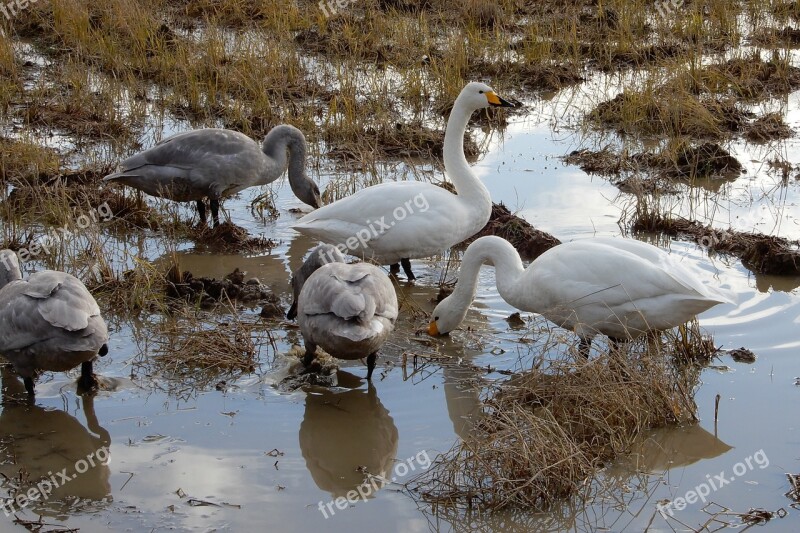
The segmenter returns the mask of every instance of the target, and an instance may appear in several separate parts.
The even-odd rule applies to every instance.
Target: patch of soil
[[[203,307],[212,307],[221,301],[234,300],[244,303],[267,302],[279,306],[280,301],[278,297],[270,293],[267,288],[254,279],[245,281],[244,273],[237,268],[222,279],[203,277],[196,277],[189,271],[180,272],[174,265],[166,274],[166,283],[165,292],[168,297],[184,300],[188,302],[200,302]]]
[[[800,275],[800,242],[758,233],[747,233],[734,230],[719,230],[682,218],[670,218],[660,215],[640,215],[633,222],[632,227],[633,231],[644,231],[659,232],[667,235],[690,239],[716,252],[725,253],[739,257],[747,268],[756,273],[780,275]]]
[[[202,226],[198,228],[193,236],[196,243],[218,252],[250,252],[270,250],[276,245],[271,239],[260,237],[251,237],[246,229],[226,221],[214,227]]]
[[[545,232],[539,230],[523,219],[511,213],[501,202],[500,204],[492,204],[492,212],[489,222],[481,231],[458,245],[465,247],[478,238],[487,235],[493,235],[501,237],[509,241],[520,254],[523,259],[532,260],[551,248],[562,243],[559,239]]]
[[[757,119],[745,128],[744,138],[752,142],[758,142],[762,143],[774,140],[786,139],[792,137],[794,132],[784,121],[781,113],[769,113]]]

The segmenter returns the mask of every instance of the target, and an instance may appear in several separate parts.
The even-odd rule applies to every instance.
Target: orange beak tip
[[[438,336],[439,334],[438,328],[435,321],[430,322],[427,332],[428,331],[429,336]]]

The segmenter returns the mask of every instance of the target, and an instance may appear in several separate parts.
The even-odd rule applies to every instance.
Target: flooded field
[[[245,78],[219,81],[219,101],[185,99],[192,90],[161,72],[176,65],[137,65],[150,87],[115,87],[125,77],[100,59],[89,74],[59,71],[59,62],[74,67],[32,21],[5,27],[2,50],[12,50],[20,94],[7,100],[0,140],[3,156],[2,246],[16,248],[69,222],[72,234],[24,265],[25,274],[54,267],[80,276],[95,293],[110,330],[109,354],[94,363],[102,388],[95,396],[76,394],[76,373],[45,373],[37,380],[35,405],[18,400],[25,390],[9,368],[3,371],[4,400],[0,417],[0,494],[5,502],[0,531],[291,531],[377,529],[396,531],[709,531],[747,527],[772,512],[762,525],[772,531],[795,531],[800,514],[787,474],[800,474],[798,420],[791,412],[800,391],[800,274],[757,274],[734,255],[715,252],[712,238],[681,239],[659,228],[632,232],[635,217],[657,212],[719,229],[784,237],[796,251],[800,232],[800,141],[800,98],[791,85],[757,100],[738,102],[738,110],[778,114],[793,133],[787,138],[758,143],[729,130],[721,137],[695,131],[632,132],[655,119],[651,115],[609,128],[586,119],[600,104],[639,90],[665,95],[652,81],[672,78],[671,65],[578,69],[582,81],[548,89],[523,85],[523,75],[482,70],[472,62],[466,72],[522,105],[470,124],[471,166],[496,202],[564,242],[598,236],[629,237],[648,241],[706,272],[735,296],[736,304],[721,304],[699,316],[700,327],[723,349],[701,372],[694,396],[699,423],[653,429],[641,434],[632,450],[603,465],[573,498],[559,499],[545,510],[509,508],[494,512],[434,505],[413,488],[416,477],[432,468],[437,457],[473,434],[486,398],[503,382],[545,360],[576,357],[578,338],[525,311],[518,319],[496,291],[494,268],[482,267],[477,297],[460,329],[443,338],[425,334],[441,283],[455,281],[459,254],[412,261],[417,281],[396,283],[401,315],[368,384],[364,361],[339,361],[338,384],[289,390],[280,382],[299,371],[297,323],[281,318],[291,302],[290,275],[316,243],[290,228],[310,208],[294,197],[285,178],[265,187],[252,188],[224,201],[224,216],[252,237],[272,241],[270,246],[221,245],[200,235],[193,206],[125,193],[121,201],[86,168],[103,176],[121,159],[176,132],[204,125],[242,129],[255,139],[279,121],[298,125],[311,140],[308,169],[329,202],[374,183],[410,179],[440,182],[445,177],[435,151],[445,124],[427,104],[450,102],[465,81],[441,71],[413,74],[396,48],[383,50],[387,64],[375,70],[370,62],[374,37],[318,35],[294,8],[283,17],[295,24],[305,53],[287,60],[282,90],[299,90],[297,69],[312,72],[303,83],[330,90],[297,95],[297,107],[274,108],[292,99],[274,88],[264,102],[252,100]],[[237,268],[263,292],[251,302],[167,301],[155,280],[173,266],[196,277],[223,279]],[[742,165],[732,174],[676,176],[654,163],[627,166],[637,153],[678,153],[675,143],[712,139]],[[228,55],[276,51],[235,25],[241,12],[217,12],[229,25],[217,35],[209,23],[163,30],[165,42],[217,43]],[[116,94],[114,121],[65,112],[86,129],[93,123],[100,131],[94,138],[50,117],[30,119],[37,97],[52,104],[58,91],[104,99]],[[747,10],[736,17],[748,39],[724,51],[698,53],[693,69],[754,51],[768,60],[776,44],[757,46],[751,37],[763,29]],[[18,176],[66,175],[80,168],[91,192],[79,199],[68,186],[31,183]],[[585,171],[564,157],[579,151],[609,153],[616,171]],[[189,363],[194,353],[218,344],[239,359]],[[398,94],[406,94],[399,112],[383,122],[381,92]],[[47,495],[20,507],[16,495],[51,479]],[[103,199],[112,214],[81,227],[73,217],[99,210]],[[350,43],[353,65],[318,48]],[[58,150],[33,157],[19,147],[23,142]],[[756,354],[754,361],[735,358],[726,351],[742,347]],[[781,64],[797,66],[796,51],[781,48]],[[71,4],[61,2],[52,16],[57,23]],[[359,491],[356,504],[339,505],[352,490]],[[346,13],[318,24],[347,24]],[[272,12],[254,18],[266,27],[273,23]],[[360,121],[371,113],[378,136]],[[365,138],[350,137],[356,126],[370,132]],[[236,107],[236,82],[247,105]],[[106,11],[89,25],[108,24]],[[427,127],[402,133],[404,123]],[[398,137],[380,137],[386,124]],[[689,25],[678,34],[692,43]],[[597,341],[593,358],[608,349]],[[686,125],[660,116],[660,124]],[[126,133],[105,129],[118,122]],[[320,104],[331,115],[314,115]],[[265,304],[276,312],[262,317]],[[201,15],[209,2],[197,2]],[[269,200],[252,204],[264,192]],[[363,37],[364,49],[351,48]]]

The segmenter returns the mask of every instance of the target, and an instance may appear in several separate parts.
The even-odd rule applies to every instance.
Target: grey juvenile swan
[[[123,183],[153,196],[167,198],[179,202],[196,201],[201,224],[206,224],[204,197],[209,199],[212,218],[215,225],[219,224],[218,213],[220,200],[249,187],[267,184],[277,180],[288,167],[288,179],[293,192],[301,201],[315,208],[322,206],[318,187],[305,173],[307,145],[303,132],[290,125],[278,125],[269,132],[261,145],[244,134],[231,130],[211,128],[195,130],[174,135],[158,143],[149,149],[132,156],[122,162],[120,171],[106,176],[103,180]]]
[[[47,270],[32,274],[27,280],[23,280],[16,254],[10,250],[0,250],[0,353],[10,361],[23,380],[28,394],[34,396],[33,380],[38,370],[57,371],[67,371],[81,363],[81,375],[77,385],[87,391],[96,388],[97,380],[93,373],[92,362],[96,355],[106,356],[108,336],[107,328],[95,299],[78,279],[64,272]]]
[[[378,351],[393,330],[398,313],[398,306],[394,288],[390,280],[380,268],[366,263],[346,264],[341,253],[332,245],[322,244],[313,249],[303,265],[293,274],[292,281],[294,301],[287,317],[291,319],[296,316],[305,344],[306,351],[303,363],[308,367],[315,357],[317,345],[338,359],[353,360],[367,356],[367,380],[371,380]]]

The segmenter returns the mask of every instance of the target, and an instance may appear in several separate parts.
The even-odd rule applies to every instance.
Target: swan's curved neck
[[[477,239],[469,246],[463,258],[458,281],[452,296],[459,304],[468,308],[475,296],[480,268],[484,263],[492,264],[495,268],[495,276],[498,291],[503,299],[514,307],[519,307],[519,302],[522,292],[518,286],[520,278],[524,272],[524,268],[518,253],[508,241],[494,236],[488,236]]]
[[[453,183],[459,195],[470,201],[491,202],[489,192],[474,174],[467,161],[464,152],[464,136],[471,113],[459,96],[456,100],[448,120],[445,132],[444,147],[444,159],[445,171]]]
[[[288,178],[291,187],[296,195],[298,190],[302,190],[305,183],[308,179],[305,173],[305,167],[307,147],[305,139],[300,131],[291,126],[281,125],[273,128],[267,135],[262,144],[262,152],[273,160],[274,167],[279,176],[288,167]],[[266,176],[264,183],[268,183],[274,180],[278,176]],[[287,149],[288,151],[288,163],[287,160]]]

